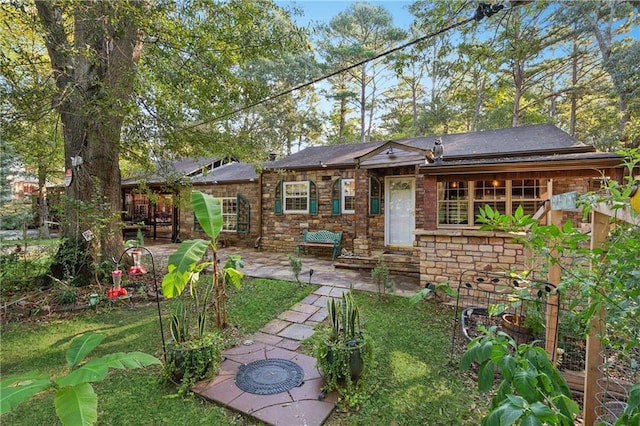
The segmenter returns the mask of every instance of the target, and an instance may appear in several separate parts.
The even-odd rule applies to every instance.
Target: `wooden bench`
[[[340,252],[342,236],[342,232],[333,232],[325,230],[315,231],[317,232],[310,232],[305,229],[302,238],[297,245],[297,257],[300,253],[300,248],[302,248],[306,254],[306,247],[321,247],[332,248],[332,260],[334,260]]]

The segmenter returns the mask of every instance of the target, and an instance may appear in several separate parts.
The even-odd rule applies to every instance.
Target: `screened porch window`
[[[539,204],[546,196],[546,186],[543,181],[535,179],[524,179],[506,180],[492,179],[477,181],[454,181],[438,183],[438,224],[444,227],[473,226],[480,226],[475,221],[480,209],[486,205],[490,205],[493,209],[505,214],[512,214],[521,204],[525,213],[532,215],[537,211]]]

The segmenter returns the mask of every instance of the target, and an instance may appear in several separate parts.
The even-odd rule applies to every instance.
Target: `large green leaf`
[[[50,387],[52,383],[46,374],[32,372],[25,374],[8,376],[2,379],[0,383],[0,416],[13,410],[16,406],[32,397],[36,394]]]
[[[120,352],[106,355],[102,357],[92,359],[78,369],[55,381],[60,386],[73,386],[81,383],[102,381],[107,375],[109,368],[124,369],[133,369],[140,368],[155,364],[161,364],[160,360],[154,356],[139,352],[124,353]]]
[[[66,353],[66,358],[69,368],[73,368],[81,362],[107,335],[104,334],[90,332],[76,338],[72,341],[69,349]]]
[[[241,281],[244,275],[243,273],[235,269],[225,269],[224,273],[225,271],[226,280],[230,282],[234,287],[239,289],[241,286]]]
[[[487,392],[493,386],[495,374],[494,364],[490,361],[487,361],[481,365],[478,372],[478,387],[481,392]]]
[[[168,273],[163,277],[162,284],[162,289],[163,295],[167,298],[172,298],[180,295],[184,290],[189,281],[193,279],[195,274],[199,271],[197,264],[201,261],[210,243],[207,240],[198,239],[183,241],[175,252],[170,255],[168,259]]]
[[[83,383],[76,385],[59,389],[55,397],[54,403],[58,417],[65,426],[79,426],[92,425],[97,422],[97,397],[91,385],[87,383]]]
[[[168,264],[175,266],[177,271],[181,273],[192,270],[198,262],[200,262],[210,244],[208,241],[200,239],[193,240],[187,240],[182,242],[176,251],[169,256],[168,260]]]
[[[191,204],[199,224],[206,234],[214,241],[217,239],[222,229],[223,222],[222,211],[222,206],[220,200],[210,195],[197,191],[192,191],[191,196]]]

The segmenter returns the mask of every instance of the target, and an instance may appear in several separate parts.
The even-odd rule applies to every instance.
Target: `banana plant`
[[[57,416],[64,425],[92,425],[96,423],[98,415],[97,404],[97,396],[91,383],[105,380],[109,369],[134,369],[162,363],[155,357],[141,352],[115,353],[92,359],[82,365],[81,363],[94,348],[102,342],[106,335],[97,333],[89,332],[74,339],[66,353],[66,357],[69,373],[57,378],[52,378],[42,373],[34,372],[3,377],[0,383],[0,415],[10,412],[23,402],[46,390],[54,389],[56,393],[54,403]]]
[[[197,328],[200,338],[205,331],[209,308],[209,297],[213,296],[213,305],[216,326],[220,329],[227,328],[226,291],[227,281],[239,288],[243,275],[238,269],[244,266],[239,255],[231,256],[225,263],[221,271],[218,256],[218,240],[223,224],[222,208],[220,200],[210,195],[197,191],[191,191],[191,204],[198,222],[205,233],[209,236],[210,240],[198,239],[183,241],[175,252],[168,257],[168,272],[164,277],[162,283],[162,292],[167,299],[182,296],[186,288],[195,305]],[[203,293],[199,293],[197,287],[200,282],[200,275],[203,270],[211,266],[213,270],[211,282],[201,284],[206,286]],[[172,315],[172,325],[174,321],[173,316],[180,316],[174,319],[177,325],[183,322],[182,329],[188,326],[189,319],[187,310],[176,311]],[[205,255],[210,251],[212,255],[212,261],[205,260]],[[184,339],[189,335],[182,334]]]

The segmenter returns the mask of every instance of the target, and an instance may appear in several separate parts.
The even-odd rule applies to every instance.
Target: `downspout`
[[[260,247],[262,237],[263,233],[262,224],[262,214],[263,216],[262,208],[263,186],[263,171],[258,172],[258,213],[257,217],[258,235],[254,244],[254,249],[259,249]]]

